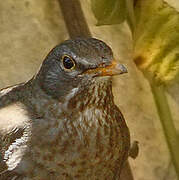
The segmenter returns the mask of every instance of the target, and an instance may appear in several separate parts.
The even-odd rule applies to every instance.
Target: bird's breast
[[[32,158],[36,161],[36,164],[39,164],[41,169],[47,169],[52,173],[59,174],[56,176],[65,177],[74,177],[78,178],[83,177],[88,177],[94,175],[94,177],[104,176],[107,177],[113,177],[120,165],[120,161],[124,153],[124,139],[121,133],[121,127],[116,119],[114,114],[111,114],[108,110],[97,108],[88,108],[83,111],[76,113],[76,115],[71,117],[66,116],[66,117],[62,119],[58,119],[54,125],[54,126],[47,129],[44,143],[42,139],[34,144],[34,151],[30,154],[34,154]]]

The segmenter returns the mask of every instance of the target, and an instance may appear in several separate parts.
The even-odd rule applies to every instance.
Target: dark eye
[[[66,55],[65,54],[62,58],[63,65],[65,69],[69,69],[70,70],[74,68],[75,66],[75,61],[70,57]]]

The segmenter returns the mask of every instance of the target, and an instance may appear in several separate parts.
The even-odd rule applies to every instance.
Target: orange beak
[[[95,69],[90,69],[83,73],[88,74],[95,74],[97,76],[112,76],[121,74],[126,73],[127,73],[127,70],[125,66],[121,64],[117,63],[117,61],[113,60],[111,64],[105,67],[99,67]]]

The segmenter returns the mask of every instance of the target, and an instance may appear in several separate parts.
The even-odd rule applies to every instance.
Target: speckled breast
[[[82,180],[89,179],[91,180],[96,179],[116,179],[120,171],[121,165],[125,158],[129,147],[129,137],[128,130],[124,121],[116,118],[123,118],[119,116],[118,109],[112,108],[114,109],[106,110],[92,107],[84,110],[78,113],[71,119],[70,114],[69,116],[65,115],[65,119],[61,120],[53,124],[53,127],[49,127],[46,133],[46,142],[42,140],[37,144],[33,148],[33,153],[31,152],[32,157],[37,168],[32,170],[33,177],[39,176],[36,173],[38,168],[41,169],[42,174],[41,177],[45,179],[84,179]],[[54,137],[50,139],[52,135]]]

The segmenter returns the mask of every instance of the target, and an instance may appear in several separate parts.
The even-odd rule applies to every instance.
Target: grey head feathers
[[[36,77],[37,80],[43,90],[49,95],[55,98],[59,98],[63,97],[69,93],[73,88],[79,87],[79,89],[84,88],[87,84],[91,82],[92,78],[92,75],[83,74],[86,70],[98,68],[100,66],[106,66],[110,64],[113,58],[113,54],[111,48],[104,43],[103,41],[92,38],[78,38],[71,40],[67,40],[62,43],[58,45],[48,54],[41,67],[40,71]],[[64,66],[64,62],[67,63]],[[68,62],[71,60],[73,62]]]

